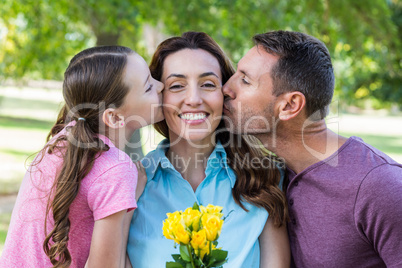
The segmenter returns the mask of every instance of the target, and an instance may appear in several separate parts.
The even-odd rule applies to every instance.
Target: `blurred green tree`
[[[140,1],[132,0],[55,0],[5,0],[0,5],[0,77],[51,79],[60,79],[70,57],[83,48],[95,45],[120,44],[132,47],[147,58],[147,45],[143,40],[144,25],[157,25],[165,35],[178,35],[186,30],[204,31],[211,35],[225,50],[236,63],[251,45],[251,38],[254,34],[272,30],[282,29],[305,32],[321,39],[328,46],[333,58],[337,80],[336,85],[336,97],[351,103],[373,97],[382,104],[392,102],[402,104],[401,75],[402,3],[398,0],[370,0],[360,1],[339,0],[335,1],[323,0],[289,0],[285,1],[263,0],[190,0],[177,1],[157,0]]]

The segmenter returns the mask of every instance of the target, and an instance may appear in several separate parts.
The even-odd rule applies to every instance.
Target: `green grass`
[[[35,130],[50,131],[51,127],[53,126],[53,122],[52,122],[45,120],[41,120],[22,118],[8,116],[0,115],[0,127],[5,129],[9,129],[11,128],[16,129],[20,129],[23,131]]]
[[[392,155],[396,154],[397,155],[402,155],[402,137],[398,136],[372,135],[374,134],[362,134],[346,133],[342,133],[343,135],[348,137],[353,136],[358,136],[364,140],[365,142],[382,151],[388,154]]]
[[[53,125],[60,107],[60,96],[61,92],[40,89],[22,88],[0,88],[0,134],[2,138],[0,142],[0,195],[16,193],[26,171],[26,167],[25,162],[29,163],[32,158],[43,146],[47,135]]]
[[[10,220],[11,220],[11,213],[7,213],[3,214],[0,214],[0,253],[1,251],[6,239],[7,233],[8,228]]]
[[[7,149],[0,148],[0,152],[6,154],[11,155],[18,158],[21,157],[26,158],[28,156],[32,155],[32,153],[27,151],[21,151],[17,150]]]
[[[0,106],[2,109],[6,109],[10,111],[15,109],[19,109],[23,108],[25,109],[40,110],[44,110],[53,112],[58,110],[59,108],[60,110],[60,103],[54,102],[55,101],[41,100],[35,100],[23,99],[14,97],[10,97],[2,96],[4,97],[0,97]]]

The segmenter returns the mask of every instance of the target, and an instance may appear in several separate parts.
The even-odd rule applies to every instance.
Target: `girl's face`
[[[134,53],[128,56],[124,76],[124,83],[128,86],[129,90],[120,109],[124,115],[126,127],[133,129],[137,129],[147,125],[155,123],[163,120],[162,103],[162,95],[161,93],[164,87],[162,83],[152,78],[148,66],[142,57]]]
[[[206,143],[211,143],[214,132],[219,124],[222,116],[223,96],[221,89],[222,85],[222,78],[219,64],[216,58],[204,50],[200,49],[184,49],[171,54],[164,61],[162,80],[165,86],[163,94],[163,109],[171,141],[181,138],[191,141]]]

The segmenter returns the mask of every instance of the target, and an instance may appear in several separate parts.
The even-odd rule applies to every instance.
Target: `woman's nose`
[[[192,106],[196,106],[202,104],[202,98],[200,90],[199,91],[198,87],[192,86],[194,87],[190,87],[187,91],[185,99],[185,104]]]

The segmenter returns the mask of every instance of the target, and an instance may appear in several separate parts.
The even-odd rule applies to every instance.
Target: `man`
[[[357,137],[345,138],[338,135],[327,128],[324,120],[333,95],[334,83],[333,68],[328,50],[322,42],[308,35],[296,32],[276,31],[254,36],[255,45],[239,62],[237,71],[222,89],[225,95],[224,110],[227,128],[232,132],[252,134],[259,138],[265,147],[284,159],[288,169],[289,179],[287,194],[290,220],[288,228],[294,265],[298,267],[402,267],[402,166],[383,153],[367,144]]]

